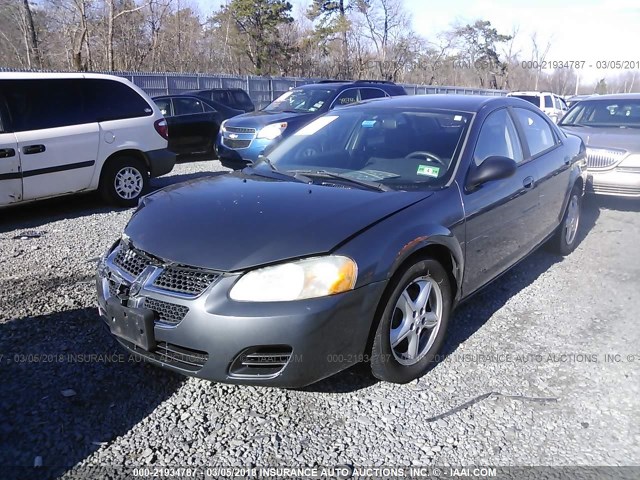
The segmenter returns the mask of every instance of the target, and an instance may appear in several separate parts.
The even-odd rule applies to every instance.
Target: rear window
[[[531,95],[511,95],[514,97],[522,99],[527,101],[533,104],[538,107],[540,106],[540,98],[539,96]]]

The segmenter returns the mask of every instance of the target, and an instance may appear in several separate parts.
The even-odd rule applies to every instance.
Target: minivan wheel
[[[144,162],[136,158],[130,157],[120,157],[108,163],[105,167],[101,180],[100,191],[104,199],[110,203],[124,207],[129,207],[137,205],[139,198],[147,191],[149,184],[149,175]]]
[[[576,248],[577,244],[578,231],[582,204],[582,191],[577,185],[572,191],[562,220],[551,242],[552,249],[561,255],[565,256],[569,254]]]
[[[391,294],[386,296],[384,309],[379,320],[372,347],[370,364],[373,375],[380,380],[396,383],[406,383],[420,377],[426,373],[441,347],[444,340],[451,310],[451,289],[449,277],[440,263],[432,259],[424,259],[410,266],[397,276],[391,287]]]

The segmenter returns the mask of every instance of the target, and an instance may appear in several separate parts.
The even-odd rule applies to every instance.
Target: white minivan
[[[108,202],[121,206],[134,206],[147,189],[150,177],[160,176],[171,171],[175,163],[175,154],[167,150],[168,129],[166,121],[156,105],[142,90],[125,79],[109,75],[74,73],[0,73],[0,206],[35,200],[83,191],[98,190]]]

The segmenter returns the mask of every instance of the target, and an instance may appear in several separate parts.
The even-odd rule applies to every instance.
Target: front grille
[[[292,354],[292,347],[284,345],[276,346],[259,346],[247,348],[239,354],[232,363],[230,367],[230,376],[247,377],[251,376],[258,377],[272,377],[279,374],[286,366],[290,362]]]
[[[587,148],[587,160],[588,169],[603,169],[610,168],[623,158],[626,152],[622,150],[618,150],[599,148]]]
[[[144,307],[153,311],[154,311],[157,316],[159,321],[165,323],[173,325],[178,324],[185,317],[189,310],[189,308],[183,305],[179,305],[148,297],[144,302]]]
[[[170,266],[165,269],[156,279],[153,284],[155,287],[174,292],[192,295],[199,295],[212,283],[217,279],[219,275],[211,273],[180,267]]]
[[[251,144],[251,140],[245,140],[235,139],[223,138],[223,141],[224,145],[230,148],[236,149],[243,148],[247,148]]]
[[[599,194],[612,195],[627,196],[640,197],[640,188],[631,186],[609,185],[593,184],[591,189],[595,193]]]
[[[113,297],[117,296],[118,292],[118,288],[115,282],[111,280],[108,280],[108,284],[109,294],[112,298]]]
[[[235,127],[229,126],[225,126],[225,131],[235,133],[249,133],[253,134],[257,131],[256,130],[255,128]]]
[[[121,247],[114,259],[115,264],[133,277],[136,277],[142,273],[147,266],[155,264],[154,260],[138,250]]]

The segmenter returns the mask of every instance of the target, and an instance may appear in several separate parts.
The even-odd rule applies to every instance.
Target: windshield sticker
[[[455,115],[454,117],[454,121],[462,121],[463,117],[460,115]]]
[[[312,135],[331,123],[339,117],[337,116],[325,116],[317,119],[296,132],[293,136],[305,136]]]
[[[423,165],[419,165],[417,170],[417,174],[436,178],[440,175],[439,174],[440,168],[438,167]]]
[[[366,120],[361,123],[362,127],[367,128],[371,128],[375,126],[376,122],[376,120]]]

